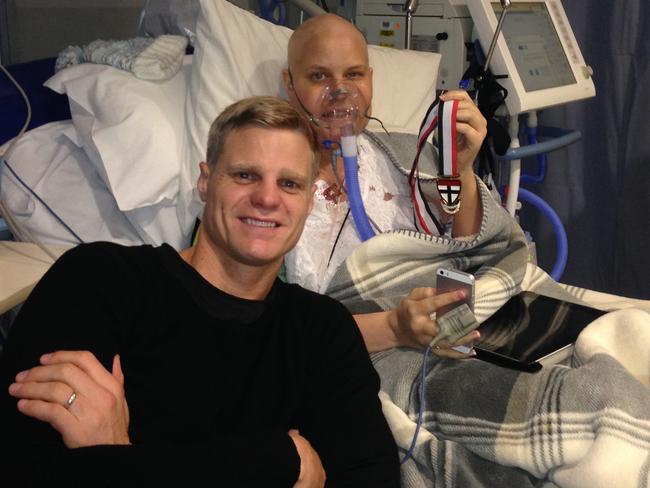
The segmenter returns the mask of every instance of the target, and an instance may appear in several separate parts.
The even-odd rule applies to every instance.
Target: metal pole
[[[412,17],[415,13],[418,5],[418,0],[407,0],[404,4],[403,10],[405,11],[406,15],[405,43],[405,49],[411,49],[412,25]]]
[[[507,10],[511,3],[510,0],[501,0],[500,2],[503,9],[501,14],[493,37],[488,51],[486,59],[484,68],[484,72],[487,72],[490,63],[492,58],[498,37],[502,29],[503,24],[507,11]]]

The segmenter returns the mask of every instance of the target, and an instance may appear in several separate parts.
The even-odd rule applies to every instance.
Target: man
[[[0,376],[4,384],[0,410],[3,448],[15,457],[5,466],[25,481],[131,483],[207,483],[218,486],[284,486],[309,487],[332,486],[399,486],[397,452],[376,397],[379,385],[361,337],[350,315],[337,302],[275,279],[285,254],[297,242],[311,206],[318,145],[307,121],[284,101],[262,97],[244,100],[227,108],[210,128],[206,162],[201,163],[197,187],[205,207],[197,244],[178,254],[170,246],[130,248],[104,243],[79,246],[58,260],[29,297],[15,323],[0,364]]]
[[[404,134],[393,134],[379,144],[362,131],[367,125],[372,103],[372,70],[369,65],[367,44],[361,33],[347,20],[332,14],[324,14],[310,19],[297,28],[292,35],[288,47],[288,68],[283,74],[290,103],[314,120],[320,141],[338,138],[332,129],[336,124],[331,115],[335,111],[323,106],[324,92],[338,90],[342,86],[356,94],[354,103],[360,116],[353,119],[354,131],[358,134],[360,177],[366,210],[379,231],[413,228],[413,213],[407,176],[397,170],[384,149],[403,139]],[[343,207],[347,207],[345,192],[337,186],[344,181],[343,164],[340,157],[335,171],[332,163],[331,145],[321,145],[321,158],[317,180],[316,207],[310,216],[303,237],[286,259],[287,276],[289,280],[316,291],[325,292],[337,268],[360,243],[354,225]],[[368,350],[375,352],[398,346],[422,347],[427,345],[437,333],[437,325],[431,317],[438,307],[463,298],[462,294],[456,293],[437,296],[432,288],[422,288],[413,291],[396,309],[369,314],[356,314],[355,318],[363,334]],[[462,186],[460,211],[450,220],[450,237],[465,239],[479,232],[482,216],[479,184],[473,172],[472,165],[486,134],[486,121],[465,91],[456,90],[445,93],[442,99],[459,101],[456,129],[459,136],[457,141],[458,157]],[[415,138],[411,138],[408,152],[398,153],[401,165],[412,161],[415,150]],[[437,354],[456,358],[468,356],[446,347],[436,350]],[[460,340],[458,344],[469,344],[479,338],[477,331]],[[438,209],[438,218],[443,221],[451,218]]]

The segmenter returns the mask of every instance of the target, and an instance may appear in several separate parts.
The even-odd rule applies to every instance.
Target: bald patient
[[[282,73],[290,103],[307,115],[314,124],[320,141],[337,140],[336,113],[322,110],[324,92],[332,93],[343,87],[352,92],[360,115],[354,121],[354,130],[358,135],[359,179],[367,213],[377,232],[399,229],[414,229],[408,178],[398,171],[382,146],[364,132],[372,111],[372,69],[369,65],[368,46],[362,34],[348,21],[336,15],[325,14],[310,19],[296,29],[288,44],[288,68]],[[316,291],[325,292],[336,269],[361,242],[349,215],[342,158],[332,154],[332,145],[322,144],[314,207],[298,244],[285,260],[288,279]],[[421,288],[412,291],[396,309],[377,313],[354,315],[369,350],[373,352],[399,346],[421,347],[428,344],[439,331],[431,315],[441,306],[463,298],[462,291],[436,295],[433,288]],[[461,238],[475,234],[479,231],[482,215],[479,192],[472,166],[486,133],[486,121],[465,91],[455,90],[440,96],[444,100],[459,100],[456,126],[458,157],[462,186],[460,211],[450,221],[450,237]],[[443,356],[459,358],[465,356],[447,347],[442,347],[435,352]],[[471,345],[478,337],[478,332],[472,332],[457,343]],[[415,150],[413,142],[412,151],[400,154],[404,162],[412,161]],[[384,145],[400,139],[404,134],[391,134]],[[438,208],[439,221],[451,219]]]

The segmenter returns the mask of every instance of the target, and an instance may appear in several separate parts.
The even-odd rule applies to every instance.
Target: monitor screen
[[[519,114],[589,98],[595,96],[595,88],[592,78],[592,71],[583,58],[569,21],[559,0],[511,0],[500,33],[494,45],[493,56],[490,61],[489,69],[508,92],[505,102],[510,115]],[[493,44],[494,36],[502,11],[501,3],[494,0],[451,0],[467,8],[474,24],[474,30],[485,54]]]
[[[568,85],[577,83],[561,43],[553,21],[550,16],[545,3],[533,2],[511,3],[503,23],[503,34],[524,88],[528,92]],[[503,10],[499,2],[491,4],[498,18]]]

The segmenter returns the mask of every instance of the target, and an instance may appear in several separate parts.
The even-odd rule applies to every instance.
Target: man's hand
[[[104,444],[130,444],[128,433],[129,417],[128,407],[124,393],[124,380],[119,355],[114,356],[112,372],[107,371],[91,352],[84,351],[60,351],[41,356],[41,365],[19,373],[16,377],[16,382],[10,385],[9,393],[18,399],[18,409],[21,413],[48,423],[62,435],[63,441],[67,447],[72,448]]]
[[[296,483],[294,484],[294,488],[323,488],[326,480],[326,475],[319,456],[308,441],[300,435],[298,430],[292,429],[287,433],[296,445],[296,449],[301,460],[299,477]]]
[[[414,288],[406,298],[402,300],[396,309],[392,311],[389,321],[390,326],[393,330],[399,345],[418,348],[426,347],[439,332],[435,319],[435,313],[440,307],[454,303],[466,297],[463,290],[454,291],[437,295],[435,288]],[[471,348],[474,342],[481,336],[477,330],[471,332],[452,345],[442,341],[434,351],[437,355],[452,358],[459,358],[472,357],[473,353],[465,354],[451,349],[452,346],[463,345]]]
[[[459,171],[463,173],[468,171],[473,172],[473,163],[478,153],[487,134],[487,122],[475,104],[464,90],[453,90],[444,93],[440,98],[445,101],[452,100],[459,100],[457,115],[457,122],[456,126],[457,136],[457,159],[459,167]]]

